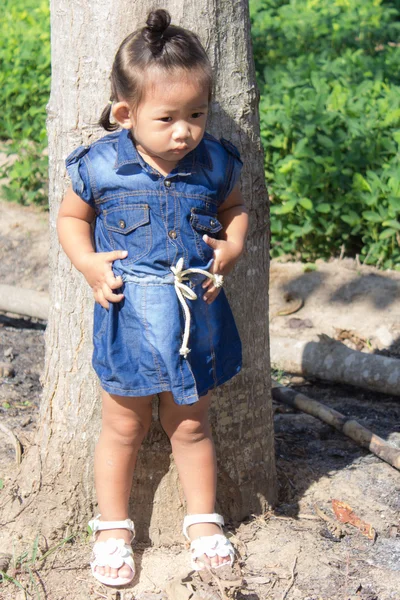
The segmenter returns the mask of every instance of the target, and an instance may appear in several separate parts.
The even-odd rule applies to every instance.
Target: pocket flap
[[[191,218],[191,222],[192,226],[196,229],[203,230],[214,234],[220,231],[222,227],[221,223],[217,220],[216,216],[198,213],[192,212]]]
[[[126,206],[108,210],[105,211],[105,225],[107,229],[122,234],[127,234],[141,226],[149,223],[149,205],[134,205],[132,206]]]

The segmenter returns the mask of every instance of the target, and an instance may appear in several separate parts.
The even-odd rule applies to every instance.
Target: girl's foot
[[[93,576],[102,583],[114,587],[128,584],[133,580],[135,573],[135,569],[131,544],[134,537],[135,531],[133,522],[129,519],[114,521],[99,520],[100,515],[88,522],[95,540],[92,557],[90,564]]]
[[[95,570],[99,575],[115,579],[118,577],[129,579],[132,575],[132,569],[125,563],[119,569],[113,568],[107,565],[103,567],[99,566],[95,566]],[[105,542],[112,538],[117,539],[123,539],[126,544],[130,545],[132,536],[131,532],[125,529],[116,529],[112,530],[99,531],[96,537],[96,544],[99,542]]]
[[[202,537],[208,537],[216,535],[221,536],[222,532],[220,527],[214,523],[197,523],[187,527],[188,536],[191,542],[192,542]],[[231,555],[221,556],[217,553],[213,556],[209,556],[204,553],[196,558],[196,563],[207,565],[213,568],[217,568],[227,564],[231,564]]]

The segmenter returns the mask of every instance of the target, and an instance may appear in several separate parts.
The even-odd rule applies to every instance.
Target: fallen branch
[[[294,582],[296,575],[295,569],[297,561],[297,557],[296,555],[292,568],[291,578],[289,583],[283,595],[281,600],[285,600],[287,596],[287,595],[294,583]]]
[[[347,417],[339,412],[294,390],[283,386],[273,380],[272,385],[272,395],[275,400],[279,401],[313,416],[332,426],[349,437],[358,444],[371,452],[395,468],[400,470],[400,450],[393,447],[386,443],[383,439],[376,435],[353,419]]]
[[[0,311],[13,313],[36,318],[43,320],[47,320],[50,302],[48,293],[2,284],[0,286]]]
[[[398,396],[400,395],[400,360],[375,354],[370,354],[352,350],[343,344],[323,334],[319,336],[320,341],[299,341],[292,338],[271,337],[271,363],[278,368],[290,373],[315,377],[333,382],[349,384],[354,386]]]

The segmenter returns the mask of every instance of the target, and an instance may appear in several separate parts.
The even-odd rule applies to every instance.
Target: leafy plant
[[[6,197],[24,204],[47,204],[47,158],[44,153],[47,146],[46,131],[46,107],[50,90],[50,39],[49,6],[47,0],[4,0],[0,20],[0,36],[4,42],[0,48],[0,98],[2,109],[2,118],[0,122],[0,139],[13,141],[6,148],[8,154],[17,154],[19,159],[11,165],[8,161],[1,169],[0,176],[7,179],[9,183],[5,186]]]
[[[398,70],[400,49],[396,41],[400,33],[399,13],[393,6],[380,0],[251,0],[252,31],[258,80],[261,91],[261,132],[265,153],[265,174],[271,197],[272,255],[289,253],[307,260],[335,255],[343,245],[348,255],[360,254],[364,262],[390,268],[398,266],[400,261],[400,172],[399,168],[400,122],[400,78]]]

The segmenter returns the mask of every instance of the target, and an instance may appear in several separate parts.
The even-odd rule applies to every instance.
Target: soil
[[[127,600],[208,599],[235,598],[239,600],[400,600],[400,473],[321,421],[280,404],[274,404],[279,501],[275,509],[261,516],[251,516],[242,524],[227,524],[238,553],[243,583],[237,588],[227,586],[223,593],[211,576],[211,583],[202,582],[197,574],[188,577],[188,554],[183,545],[161,549],[136,546],[137,575],[133,585],[118,592],[98,584],[89,573],[90,542],[83,531],[69,539],[52,542],[54,551],[42,560],[47,548],[45,540],[14,540],[0,552],[0,570],[7,570],[8,579],[0,583],[0,600],[21,600],[25,598],[56,600],[96,600],[101,598]],[[353,348],[399,357],[400,319],[400,274],[362,267],[354,260],[337,260],[326,263],[319,261],[308,269],[298,263],[273,263],[271,270],[271,334],[311,339],[321,332],[340,339]],[[32,442],[36,427],[41,391],[40,375],[43,367],[45,323],[0,313],[0,361],[14,371],[0,379],[0,496],[6,492],[15,468],[15,446],[1,427],[5,426],[17,436],[25,451]],[[42,291],[48,288],[48,220],[45,212],[0,202],[0,282]],[[400,398],[300,378],[275,370],[274,375],[283,383],[354,418],[396,447],[400,447]],[[374,529],[369,538],[354,526],[340,524],[335,518],[331,500],[338,500],[349,504],[356,515]],[[1,552],[13,554],[13,543],[25,547],[26,555],[2,556]],[[296,314],[277,314],[290,311],[296,303],[301,307]]]

